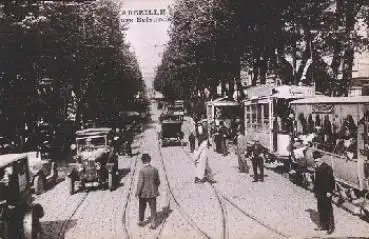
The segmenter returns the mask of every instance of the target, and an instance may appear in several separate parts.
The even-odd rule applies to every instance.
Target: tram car
[[[209,101],[205,103],[207,118],[207,134],[211,140],[216,132],[216,126],[219,126],[221,121],[228,128],[230,132],[236,130],[233,128],[237,128],[236,124],[242,124],[243,114],[243,109],[241,103],[238,102],[232,99],[226,98],[220,98],[212,101]]]
[[[249,88],[247,91],[248,99],[243,101],[244,111],[245,137],[249,140],[257,138],[261,144],[269,153],[268,162],[265,163],[266,167],[276,167],[285,165],[289,157],[288,147],[290,143],[290,136],[292,120],[289,113],[289,102],[297,99],[313,97],[315,94],[313,87],[307,86],[284,85],[280,86],[268,85],[262,85]]]
[[[291,143],[290,152],[291,164],[290,179],[307,187],[311,187],[314,174],[314,159],[312,158],[313,152],[318,152],[324,162],[332,166],[336,181],[336,190],[337,194],[342,201],[353,200],[363,209],[367,212],[369,211],[369,206],[367,202],[369,189],[369,152],[368,148],[369,140],[369,96],[359,96],[355,97],[317,97],[297,100],[290,103],[291,111],[295,116],[295,122],[291,136]]]

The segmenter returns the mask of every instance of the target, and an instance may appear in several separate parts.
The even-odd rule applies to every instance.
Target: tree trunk
[[[336,35],[336,38],[333,44],[333,58],[331,64],[331,80],[335,82],[331,87],[331,88],[335,88],[334,85],[336,85],[338,81],[339,68],[341,64],[342,54],[342,49],[343,47],[341,43],[339,35]],[[336,10],[335,15],[334,30],[336,33],[341,25],[341,20],[343,19],[344,15],[344,0],[336,0]],[[336,94],[335,90],[333,89],[331,93],[332,95]]]
[[[352,39],[352,32],[354,29],[356,12],[355,9],[355,1],[353,0],[347,0],[345,10],[346,23],[345,26],[345,34],[348,38],[345,45],[345,50],[343,60],[343,82],[344,92],[345,96],[348,96],[349,89],[351,84],[352,76],[352,71],[354,56],[354,51]]]

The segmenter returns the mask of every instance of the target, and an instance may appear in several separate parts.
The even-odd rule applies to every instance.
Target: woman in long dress
[[[207,139],[204,139],[200,144],[200,145],[194,154],[194,161],[196,170],[195,171],[195,183],[205,182],[206,181],[213,182],[215,181],[211,178],[212,172],[211,168],[209,167],[208,156],[209,147],[209,143]]]

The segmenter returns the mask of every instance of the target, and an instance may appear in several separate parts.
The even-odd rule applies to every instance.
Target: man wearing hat
[[[159,196],[159,192],[158,188],[160,184],[160,180],[158,170],[150,164],[151,160],[150,155],[145,153],[141,158],[143,165],[140,171],[137,186],[136,195],[139,199],[139,220],[138,225],[143,227],[144,223],[145,209],[148,202],[151,210],[151,224],[150,228],[153,229],[156,227],[156,197]]]
[[[251,144],[251,146],[248,151],[247,156],[249,156],[251,158],[254,175],[254,178],[253,182],[257,182],[259,179],[262,183],[264,180],[264,165],[265,155],[265,151],[261,144],[259,142],[258,138],[256,138],[250,142]],[[259,168],[260,172],[260,175],[258,175],[257,169]]]
[[[335,181],[332,168],[326,163],[321,160],[321,156],[319,152],[315,151],[313,154],[315,165],[315,173],[314,192],[317,199],[317,206],[319,215],[320,225],[316,230],[327,230],[328,235],[334,232],[335,227],[334,222],[332,202],[332,194],[335,187]]]

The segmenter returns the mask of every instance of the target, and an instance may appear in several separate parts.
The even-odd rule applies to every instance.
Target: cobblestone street
[[[152,122],[142,134],[138,136],[134,144],[135,157],[129,158],[125,156],[119,158],[120,183],[118,189],[113,191],[97,189],[86,192],[79,192],[74,195],[69,195],[67,182],[63,181],[37,198],[37,202],[41,203],[45,210],[45,217],[41,219],[44,232],[43,238],[220,238],[291,238],[326,237],[325,232],[314,232],[318,218],[315,199],[312,193],[291,183],[287,179],[272,171],[267,170],[265,182],[253,183],[249,174],[238,173],[236,156],[232,152],[225,157],[210,150],[210,165],[214,172],[217,183],[212,186],[208,183],[202,184],[194,184],[194,168],[188,147],[172,146],[161,148],[157,140],[157,134],[160,129],[156,121],[158,114],[153,109]],[[134,197],[139,169],[142,165],[139,159],[141,153],[149,153],[153,159],[152,164],[158,168],[161,180],[160,193],[158,200],[158,225],[156,229],[149,229],[148,225],[141,227],[137,226],[138,217],[138,200]],[[369,235],[369,224],[338,207],[334,207],[336,230],[330,237],[346,237],[350,236],[363,237]],[[187,120],[183,126],[186,133],[188,126]],[[145,217],[151,216],[148,209]]]

